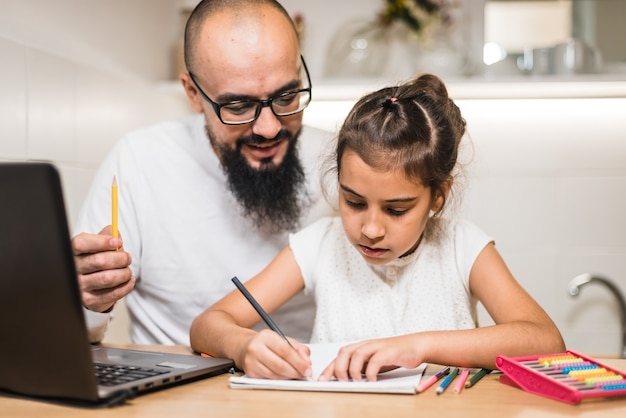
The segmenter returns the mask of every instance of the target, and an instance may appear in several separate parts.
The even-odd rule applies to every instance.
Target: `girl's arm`
[[[234,290],[194,319],[190,329],[190,339],[192,348],[196,351],[218,357],[233,359],[237,367],[244,370],[250,377],[256,377],[282,379],[291,379],[309,377],[311,365],[308,348],[294,339],[289,340],[294,349],[274,331],[266,330],[257,333],[251,329],[261,318],[240,291],[234,288]],[[262,272],[245,283],[246,287],[266,312],[271,313],[303,289],[304,281],[291,249],[287,246]]]
[[[470,273],[470,291],[483,305],[494,321],[496,325],[475,329],[480,332],[481,341],[477,342],[473,358],[494,368],[496,356],[501,354],[513,356],[553,353],[565,351],[565,345],[561,335],[555,324],[543,309],[523,288],[515,279],[493,244],[488,244],[479,255]],[[480,350],[484,350],[481,356]]]
[[[424,362],[465,367],[495,368],[496,355],[516,356],[564,352],[565,346],[560,333],[551,319],[532,297],[517,283],[494,246],[491,242],[479,254],[470,272],[470,290],[482,303],[494,321],[496,325],[467,330],[425,332],[396,337],[368,341],[344,347],[336,359],[321,375],[326,379],[335,376],[341,380],[352,378],[360,379],[363,371],[369,380],[376,380],[376,374],[385,366],[402,366],[412,368]]]

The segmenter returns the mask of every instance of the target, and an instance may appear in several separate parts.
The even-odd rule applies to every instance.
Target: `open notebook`
[[[326,382],[322,382],[315,380],[330,362],[335,358],[339,350],[344,344],[310,344],[313,378],[312,380],[281,380],[259,379],[250,378],[245,375],[230,377],[229,384],[232,389],[267,389],[301,391],[357,392],[370,393],[415,394],[426,366],[426,362],[414,369],[400,368],[387,372],[378,375],[378,380],[374,382],[365,381],[354,381],[344,382],[333,380]]]
[[[0,340],[0,390],[16,394],[87,405],[109,405],[119,403],[139,393],[225,372],[234,364],[230,360],[180,354],[170,354],[90,345],[84,320],[59,176],[55,168],[48,163],[0,163]]]

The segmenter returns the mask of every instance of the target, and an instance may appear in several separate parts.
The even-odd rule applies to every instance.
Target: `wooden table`
[[[437,396],[433,387],[420,395],[397,395],[275,391],[257,390],[233,390],[228,387],[228,375],[222,375],[140,396],[124,405],[106,409],[90,409],[62,406],[50,403],[0,395],[0,417],[117,417],[222,417],[235,418],[266,417],[270,418],[319,417],[323,418],[334,417],[410,417],[421,416],[444,417],[527,417],[531,418],[575,416],[581,418],[626,417],[626,397],[598,400],[586,400],[578,405],[572,405],[530,394],[499,382],[497,375],[488,375],[473,387],[455,395],[451,389]],[[134,348],[188,353],[189,349],[184,347],[130,346]],[[597,359],[620,370],[626,370],[626,359]],[[431,374],[440,366],[428,366],[426,374]]]

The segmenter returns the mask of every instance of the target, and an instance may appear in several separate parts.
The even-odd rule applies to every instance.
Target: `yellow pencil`
[[[115,174],[114,176],[111,188],[112,204],[112,236],[117,237],[119,236],[118,229],[118,187]]]

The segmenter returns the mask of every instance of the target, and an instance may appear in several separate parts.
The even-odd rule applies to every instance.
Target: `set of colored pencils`
[[[491,372],[491,370],[485,369],[481,369],[469,379],[469,369],[465,368],[453,368],[447,367],[420,384],[416,389],[417,394],[423,392],[438,381],[443,378],[443,380],[436,390],[436,394],[439,395],[443,393],[458,375],[459,377],[453,389],[455,393],[460,393],[463,388],[469,388],[475,385],[478,381]]]

